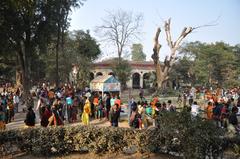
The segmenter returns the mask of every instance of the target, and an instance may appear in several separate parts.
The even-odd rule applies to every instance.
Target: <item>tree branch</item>
[[[161,30],[162,29],[158,28],[157,29],[154,39],[154,44],[152,58],[155,64],[157,64],[159,61],[159,54],[161,46],[158,41],[158,40]]]
[[[170,18],[166,21],[165,22],[165,26],[164,24],[166,36],[166,40],[168,44],[168,46],[172,49],[173,48],[173,44],[171,36],[170,27],[171,22],[171,18]]]
[[[117,48],[119,59],[121,56],[124,48],[132,38],[139,36],[138,31],[139,30],[142,18],[142,15],[133,16],[132,12],[127,12],[120,10],[116,11],[118,12],[113,12],[107,11],[108,15],[107,19],[103,19],[104,25],[96,27],[96,28],[95,32],[101,36],[101,33],[104,39],[107,39],[117,46]]]

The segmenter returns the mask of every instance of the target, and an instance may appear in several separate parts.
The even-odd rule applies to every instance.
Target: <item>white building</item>
[[[129,61],[130,64],[132,69],[131,73],[131,77],[130,79],[127,83],[127,87],[130,88],[148,88],[149,86],[149,84],[145,81],[150,77],[150,73],[155,72],[154,64],[153,61]],[[100,62],[94,64],[90,74],[92,80],[93,79],[100,75],[114,74],[111,69],[111,66],[113,61],[111,60],[109,60]]]

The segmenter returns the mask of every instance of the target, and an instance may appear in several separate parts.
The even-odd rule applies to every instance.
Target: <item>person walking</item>
[[[118,127],[118,122],[120,114],[120,111],[119,106],[116,102],[113,107],[110,109],[112,109],[111,114],[111,126],[116,127]]]
[[[71,94],[66,98],[67,115],[68,121],[70,124],[72,121],[72,114],[73,102],[73,98]]]
[[[200,111],[200,107],[197,103],[195,100],[191,106],[191,113],[193,117],[195,117],[199,115]]]
[[[207,119],[210,120],[213,118],[213,103],[212,102],[208,102],[207,108],[206,109]]]
[[[89,116],[91,113],[91,104],[88,98],[85,96],[84,99],[85,97],[85,102],[82,115],[82,121],[84,125],[89,125],[90,121]]]
[[[32,108],[33,107],[28,107],[28,111],[26,115],[26,118],[24,122],[25,123],[27,127],[31,127],[35,126],[35,121],[36,117],[34,112]]]
[[[138,113],[138,109],[139,108],[135,107],[132,109],[132,113],[130,119],[130,127],[139,129],[142,123],[141,119],[141,115]]]
[[[105,106],[106,104],[106,115],[108,121],[110,119],[109,114],[111,106],[110,100],[111,100],[110,94],[107,94],[107,98],[105,104],[106,102]]]
[[[19,96],[17,92],[15,92],[13,98],[14,109],[15,113],[18,113],[19,109],[18,111],[19,103],[20,101]]]

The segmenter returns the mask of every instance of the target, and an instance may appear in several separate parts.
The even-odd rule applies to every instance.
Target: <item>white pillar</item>
[[[128,80],[126,84],[127,84],[127,88],[132,88],[132,74],[129,80]]]
[[[143,75],[144,74],[140,73],[140,87],[143,88]]]

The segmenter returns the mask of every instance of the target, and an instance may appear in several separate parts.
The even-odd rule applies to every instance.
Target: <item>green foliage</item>
[[[185,44],[180,50],[183,55],[178,61],[174,67],[175,68],[172,74],[172,78],[179,77],[184,83],[188,83],[197,84],[208,86],[215,86],[232,87],[239,84],[238,75],[240,68],[239,61],[238,63],[239,58],[238,54],[239,50],[237,46],[233,47],[229,45],[222,42],[218,42],[210,44],[203,43],[196,41],[198,42],[193,42]]]
[[[120,82],[121,83],[121,87],[124,88],[126,87],[126,83],[129,79],[131,74],[131,67],[127,60],[125,60],[121,59],[119,63],[117,60],[118,59],[115,59],[113,64],[112,65],[112,69],[117,78]]]
[[[132,61],[145,61],[146,59],[146,54],[144,54],[143,49],[143,48],[142,44],[133,44],[131,49],[132,51],[131,50],[132,56]]]
[[[102,153],[107,152],[118,153],[122,153],[130,149],[134,150],[134,152],[147,153],[157,152],[177,155],[189,159],[193,158],[195,159],[209,157],[215,158],[219,157],[226,148],[234,147],[237,153],[239,153],[239,147],[234,146],[234,144],[239,145],[240,141],[239,138],[224,138],[224,133],[222,129],[216,127],[212,121],[207,121],[200,118],[193,118],[189,112],[184,111],[182,112],[162,112],[156,119],[156,127],[142,130],[138,130],[126,128],[103,127],[89,126],[73,126],[51,127],[45,128],[39,127],[24,129],[0,131],[0,154],[12,153],[14,148],[24,152],[30,153],[34,155],[46,156],[55,155],[62,155],[74,152],[87,152]]]
[[[223,141],[220,137],[224,135],[224,133],[221,128],[217,128],[213,121],[207,121],[199,117],[193,118],[188,111],[184,111],[179,113],[177,112],[165,112],[161,114],[157,117],[157,124],[159,128],[159,134],[160,142],[158,143],[160,147],[165,147],[165,151],[174,151],[178,153],[183,154],[184,158],[204,158],[207,156],[211,156],[215,157],[220,155],[223,145]]]
[[[15,80],[15,79],[12,78],[16,75],[15,74],[14,69],[12,65],[7,65],[5,60],[3,63],[0,63],[0,84],[1,82],[1,81],[6,82],[11,82]]]
[[[89,85],[90,81],[90,73],[91,65],[95,59],[97,59],[101,52],[99,48],[99,46],[94,38],[91,37],[89,31],[86,32],[82,31],[75,31],[73,35],[74,42],[76,47],[74,52],[72,54],[70,53],[72,59],[71,61],[79,66],[79,68],[77,76],[77,81],[78,87],[83,88],[85,88],[85,86]]]
[[[236,144],[234,144],[234,152],[236,157],[240,157],[240,146]]]
[[[17,147],[23,152],[27,152],[36,155],[44,156],[57,155],[55,154],[61,155],[66,154],[72,152],[82,152],[84,151],[97,153],[109,151],[114,153],[121,152],[126,148],[136,144],[135,135],[138,132],[135,130],[121,128],[103,127],[95,127],[77,126],[71,127],[61,127],[39,128],[34,128],[18,130],[13,130],[0,132],[1,133],[0,140],[0,147],[3,148],[8,142]],[[0,153],[3,154],[2,150],[4,149],[0,149]]]
[[[99,56],[101,52],[99,48],[99,46],[94,38],[90,35],[89,31],[88,31],[76,30],[78,31],[70,32],[66,33],[64,39],[64,51],[59,52],[59,76],[62,82],[63,81],[68,81],[69,77],[69,73],[71,72],[72,66],[74,64],[80,66],[79,69],[77,76],[77,82],[79,87],[84,88],[89,82],[89,74],[92,62]],[[55,64],[55,57],[54,44],[50,45],[49,46],[47,55],[43,55],[42,57],[44,60],[46,64],[46,78],[50,80],[50,81],[54,81],[54,77],[55,67],[54,62]],[[47,64],[51,64],[52,65],[47,65]]]
[[[192,67],[194,63],[194,62],[190,57],[184,56],[181,58],[174,64],[173,69],[173,70],[170,75],[171,77],[171,79],[176,79],[184,81],[184,83],[195,83],[195,77],[194,73],[192,69]]]
[[[74,38],[77,44],[77,53],[83,56],[87,56],[85,57],[92,61],[96,59],[99,56],[100,52],[99,45],[97,44],[95,39],[91,37],[89,30],[88,30],[85,32],[81,30],[77,31],[74,31],[73,34],[73,40]]]
[[[20,0],[16,1],[12,0],[5,1],[0,1],[0,45],[2,46],[0,49],[0,59],[7,55],[14,58],[9,59],[14,61],[14,66],[18,67],[12,67],[11,73],[17,69],[21,70],[23,80],[23,84],[24,88],[30,85],[30,78],[32,81],[39,80],[45,76],[44,72],[44,65],[39,55],[47,52],[47,48],[50,43],[55,40],[54,38],[58,33],[60,27],[62,33],[69,27],[68,21],[69,21],[68,16],[72,8],[82,6],[82,0],[58,0],[48,1],[42,0],[38,1],[32,0]],[[7,64],[9,60],[3,60],[4,63]]]

